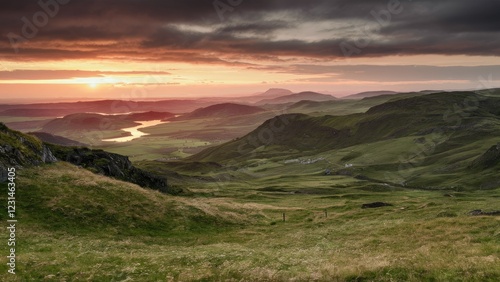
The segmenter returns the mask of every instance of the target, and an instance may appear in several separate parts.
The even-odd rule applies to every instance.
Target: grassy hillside
[[[285,178],[268,177],[248,183],[242,182],[227,182],[222,190],[218,185],[200,185],[193,190],[199,196],[173,197],[93,174],[65,163],[60,163],[18,171],[18,262],[16,278],[6,272],[5,255],[0,261],[0,280],[5,281],[125,281],[129,280],[152,281],[222,281],[247,280],[270,281],[311,280],[330,281],[497,281],[500,277],[500,238],[498,217],[468,216],[468,212],[475,209],[492,210],[496,208],[500,190],[459,193],[451,191],[438,192],[378,187],[342,176],[326,179],[322,176],[289,176]],[[394,205],[377,209],[361,209],[361,204],[381,200]],[[303,192],[290,194],[288,188]],[[6,196],[2,193],[0,201],[4,205]],[[286,214],[286,221],[282,222],[282,213]],[[2,212],[0,220],[7,220]]]
[[[21,170],[18,175],[18,205],[20,221],[26,226],[38,227],[45,231],[53,231],[62,232],[74,235],[104,235],[108,236],[131,235],[138,233],[144,234],[165,236],[170,233],[192,228],[201,230],[205,228],[211,228],[210,221],[215,224],[220,220],[204,213],[198,209],[188,207],[180,201],[173,197],[129,183],[94,174],[86,170],[64,162]],[[2,212],[1,219],[6,220],[6,214]],[[196,220],[199,216],[200,222]],[[220,218],[221,223],[225,222]]]
[[[313,117],[295,114],[280,116],[267,121],[248,135],[233,143],[228,143],[227,146],[242,146],[254,140],[255,146],[280,146],[295,149],[317,151],[327,146],[331,149],[394,138],[409,136],[424,136],[433,132],[449,132],[451,137],[469,135],[473,135],[479,132],[483,134],[495,135],[495,128],[499,121],[499,113],[497,109],[500,104],[500,99],[494,98],[489,98],[468,92],[448,94],[434,94],[390,101],[370,108],[366,113],[343,116],[325,116]],[[302,137],[313,140],[307,142],[301,139]],[[307,148],[307,143],[312,143],[316,145]],[[263,138],[263,135],[270,135],[274,138]],[[237,151],[223,149],[223,151]],[[225,159],[221,155],[219,159]],[[470,105],[466,102],[475,103]],[[213,155],[216,161],[217,156]]]
[[[414,96],[407,98],[399,98],[371,107],[366,113],[343,116],[312,116],[301,114],[282,115],[266,121],[260,127],[243,137],[224,144],[207,149],[187,159],[187,161],[208,161],[230,164],[237,162],[245,162],[250,164],[259,159],[266,159],[277,163],[296,158],[329,159],[337,171],[348,162],[362,168],[363,172],[350,173],[354,176],[369,177],[384,181],[425,188],[459,184],[471,188],[491,186],[498,187],[495,167],[481,172],[481,177],[475,177],[475,172],[469,168],[472,162],[500,140],[500,99],[480,95],[470,92],[458,92]],[[353,156],[338,154],[342,151],[358,152]],[[379,149],[389,145],[387,151]]]
[[[0,137],[1,159],[6,165],[29,165],[42,163],[43,161],[41,154],[39,153],[43,151],[43,144],[39,139],[33,136],[23,134],[17,131],[11,130],[1,122],[0,125]]]
[[[378,95],[371,97],[366,97],[362,99],[340,99],[328,101],[317,101],[303,100],[287,106],[287,113],[301,113],[315,116],[334,115],[332,116],[346,115],[358,113],[364,113],[372,107],[388,102],[423,95],[421,92],[412,92],[408,93],[399,93]]]

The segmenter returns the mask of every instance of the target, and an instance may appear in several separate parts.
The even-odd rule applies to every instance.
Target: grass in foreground
[[[4,255],[0,267],[0,280],[5,281],[289,281],[498,281],[500,277],[500,219],[496,217],[470,217],[466,212],[478,208],[487,210],[498,209],[499,190],[466,192],[389,189],[377,191],[363,181],[333,178],[328,182],[309,175],[286,180],[290,188],[313,187],[326,192],[299,194],[261,189],[274,185],[272,178],[250,183],[229,182],[223,187],[211,187],[224,190],[212,196],[172,197],[92,174],[63,163],[20,171],[18,182],[18,273],[15,277],[7,274]],[[376,209],[360,209],[361,204],[378,200],[389,202],[395,206]],[[1,194],[0,201],[4,206],[6,193]],[[280,221],[285,211],[287,222]],[[0,220],[5,222],[6,216],[2,213]]]

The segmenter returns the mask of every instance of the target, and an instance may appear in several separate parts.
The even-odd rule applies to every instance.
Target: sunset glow
[[[284,5],[272,5],[272,1],[244,2],[222,16],[209,1],[190,1],[184,2],[164,1],[160,4],[150,1],[138,3],[134,1],[91,1],[98,11],[114,11],[112,15],[105,12],[98,15],[86,9],[88,3],[74,2],[59,6],[58,12],[47,23],[26,34],[30,29],[22,18],[31,19],[31,15],[42,9],[36,2],[17,1],[2,9],[2,34],[0,68],[1,100],[28,99],[81,99],[126,97],[138,87],[146,87],[148,98],[193,97],[244,95],[282,86],[295,91],[321,91],[340,96],[374,89],[388,89],[398,91],[409,91],[427,89],[473,89],[500,86],[500,64],[499,25],[483,25],[486,21],[496,22],[496,15],[490,13],[497,8],[498,2],[481,0],[473,10],[466,5],[467,1],[443,1],[437,4],[428,1],[402,2],[392,8],[386,1],[362,1],[352,6],[330,1],[316,0],[305,3],[298,1]],[[455,20],[463,15],[470,16],[466,26]]]

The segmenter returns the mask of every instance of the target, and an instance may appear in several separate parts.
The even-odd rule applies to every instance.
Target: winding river
[[[133,140],[144,136],[149,135],[149,133],[146,133],[139,130],[141,129],[154,126],[165,123],[169,123],[169,121],[155,120],[151,120],[153,121],[146,121],[140,122],[139,121],[140,125],[133,127],[120,129],[123,131],[129,132],[132,135],[128,136],[115,138],[108,139],[104,139],[101,141],[108,142],[128,142]]]

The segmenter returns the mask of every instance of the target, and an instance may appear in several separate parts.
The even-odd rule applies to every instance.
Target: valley
[[[35,166],[23,165],[17,179],[20,217],[18,278],[25,280],[125,281],[130,280],[161,281],[237,281],[249,279],[263,281],[497,281],[500,277],[500,220],[498,216],[500,193],[500,118],[498,89],[484,92],[391,93],[383,92],[360,99],[327,99],[323,96],[308,95],[320,99],[288,102],[290,93],[282,91],[284,104],[239,104],[229,101],[201,107],[185,113],[172,113],[159,109],[148,114],[141,111],[116,115],[80,113],[55,118],[23,132],[49,130],[52,135],[36,134],[41,138],[66,143],[77,140],[94,150],[47,144],[56,156],[66,156],[81,166],[75,166],[58,157],[59,161]],[[2,151],[11,145],[26,155],[42,142],[6,130],[2,137]],[[149,189],[130,182],[136,175],[135,170],[145,174],[141,181],[157,183],[155,176],[167,179],[168,189]],[[128,166],[126,159],[135,167],[126,176],[110,178],[103,175],[114,163],[120,164],[117,176]],[[0,119],[9,126],[33,120],[17,116]],[[108,138],[134,138],[125,142],[101,142]],[[143,136],[126,136],[133,125]],[[372,203],[384,203],[379,208],[361,208]],[[17,281],[2,273],[2,281]],[[477,215],[476,209],[493,215]],[[7,265],[1,264],[0,271],[6,273]],[[6,195],[0,195],[1,204],[6,202]],[[100,164],[87,167],[88,161]],[[11,160],[1,159],[4,166]],[[8,219],[2,212],[0,220]]]

